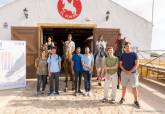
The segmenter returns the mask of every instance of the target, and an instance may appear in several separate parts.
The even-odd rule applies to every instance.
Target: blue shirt
[[[59,65],[61,62],[61,57],[58,55],[51,55],[47,58],[49,59],[47,61],[49,65],[50,63],[50,71],[51,73],[55,73],[60,72],[60,68]]]
[[[128,53],[123,53],[121,56],[120,61],[122,61],[122,66],[125,68],[123,69],[130,70],[134,67],[135,63],[135,62],[138,58],[137,54],[135,52],[132,52]],[[136,72],[135,70],[134,72]]]
[[[88,65],[92,67],[92,65],[94,62],[94,58],[92,54],[86,55],[85,53],[82,57],[82,60],[81,60],[83,63]],[[87,71],[91,70],[83,66],[83,70]]]
[[[82,54],[78,55],[79,54],[74,54],[72,57],[72,61],[74,62],[73,66],[74,72],[82,72],[82,66],[81,62]]]

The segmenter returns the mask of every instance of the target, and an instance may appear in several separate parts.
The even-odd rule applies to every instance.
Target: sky
[[[155,0],[154,9],[153,29],[152,39],[151,50],[165,50],[165,12],[164,14],[165,8],[165,0]],[[141,16],[147,20],[151,22],[152,20],[152,6],[153,0],[111,0],[130,10],[140,16]],[[0,0],[0,7],[12,1],[14,0]]]

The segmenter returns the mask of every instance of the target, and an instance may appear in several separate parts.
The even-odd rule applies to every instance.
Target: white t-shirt
[[[66,47],[66,51],[69,52],[74,52],[75,50],[75,43],[72,41],[66,41],[65,43]]]

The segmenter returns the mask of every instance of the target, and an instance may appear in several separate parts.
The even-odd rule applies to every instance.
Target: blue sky
[[[155,0],[155,4],[154,17],[154,21],[153,36],[151,48],[153,50],[165,50],[165,12],[164,14],[165,8],[165,0]],[[143,17],[149,21],[153,20],[152,19],[152,4],[153,0],[112,0],[115,2],[126,8]],[[0,7],[12,1],[15,1],[13,0],[0,0]]]

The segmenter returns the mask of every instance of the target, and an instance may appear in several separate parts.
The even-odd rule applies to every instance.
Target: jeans
[[[50,93],[54,93],[54,92],[58,93],[59,89],[59,73],[51,73],[50,82]]]
[[[40,91],[42,85],[42,91],[46,91],[45,90],[46,83],[47,75],[37,75],[37,92],[41,92]]]
[[[91,90],[91,84],[92,72],[90,71],[84,71],[84,83],[85,91],[88,92]]]
[[[75,92],[79,92],[81,87],[81,83],[82,73],[83,72],[77,71],[75,73],[74,71],[75,78],[74,82],[75,88]]]

